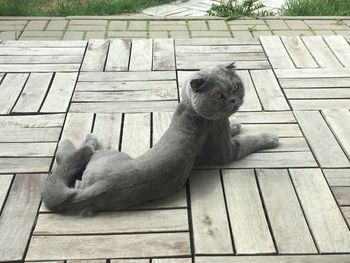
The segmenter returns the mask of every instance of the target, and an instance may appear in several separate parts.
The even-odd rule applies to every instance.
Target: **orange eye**
[[[233,87],[233,91],[237,92],[240,88],[238,84],[236,83]]]
[[[220,92],[216,92],[212,94],[212,97],[216,100],[221,100],[223,98],[223,94]]]

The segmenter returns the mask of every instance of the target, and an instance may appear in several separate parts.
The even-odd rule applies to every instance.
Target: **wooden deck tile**
[[[196,262],[201,263],[259,263],[263,263],[267,262],[274,263],[296,263],[300,262],[309,263],[331,263],[335,262],[340,263],[345,263],[349,262],[350,255],[311,255],[309,256],[280,256],[276,257],[272,256],[250,256],[242,257],[244,256],[236,257],[232,256],[200,257],[196,257]]]
[[[106,60],[109,43],[107,40],[106,40],[92,39],[94,40],[90,40],[87,49],[86,53],[84,57],[84,60],[81,67],[81,71],[104,71],[105,61]]]

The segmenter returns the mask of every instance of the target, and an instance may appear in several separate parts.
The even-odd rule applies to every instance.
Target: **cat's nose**
[[[236,102],[235,99],[231,99],[231,103],[235,104],[234,103]]]

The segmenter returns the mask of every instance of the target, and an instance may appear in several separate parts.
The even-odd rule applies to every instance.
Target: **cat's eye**
[[[221,100],[223,98],[223,94],[220,92],[216,92],[212,94],[212,97],[216,100]]]
[[[236,83],[235,85],[234,83],[233,90],[235,92],[239,91],[240,88],[238,83]]]

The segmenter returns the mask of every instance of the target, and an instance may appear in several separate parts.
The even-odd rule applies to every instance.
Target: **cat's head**
[[[236,112],[243,102],[244,94],[244,87],[242,81],[235,73],[235,67],[233,62],[232,64],[221,65],[205,70],[200,71],[191,76],[184,88],[183,95],[183,102],[190,104],[197,113],[204,118],[213,120],[226,118]]]

